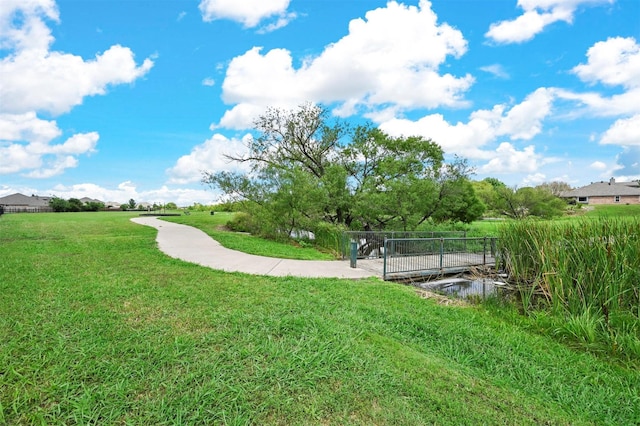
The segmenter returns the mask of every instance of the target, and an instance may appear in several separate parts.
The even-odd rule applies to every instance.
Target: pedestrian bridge
[[[465,237],[457,238],[386,238],[376,255],[358,259],[358,249],[352,245],[352,253],[350,257],[351,266],[371,271],[385,280],[402,280],[464,272],[476,269],[484,269],[496,266],[496,237],[469,238]]]

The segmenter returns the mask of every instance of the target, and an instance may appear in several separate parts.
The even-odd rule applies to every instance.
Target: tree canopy
[[[228,201],[244,201],[246,210],[260,220],[263,225],[272,226],[276,232],[289,233],[296,229],[313,229],[319,223],[327,223],[357,230],[414,229],[425,221],[458,221],[469,222],[479,217],[485,208],[476,196],[468,177],[470,171],[465,161],[458,159],[449,164],[445,163],[442,148],[432,140],[417,136],[405,137],[392,137],[369,124],[352,126],[338,119],[331,119],[326,109],[320,106],[306,104],[295,110],[269,109],[254,122],[257,136],[247,142],[246,153],[227,156],[230,160],[250,164],[250,173],[204,172],[202,182],[222,191]]]
[[[536,187],[530,187],[512,188],[495,178],[487,178],[481,181],[473,183],[476,192],[486,206],[490,213],[499,216],[504,216],[515,219],[522,219],[531,216],[545,218],[549,218],[562,215],[566,207],[566,203],[557,196],[566,188],[568,184],[557,183],[543,184]]]

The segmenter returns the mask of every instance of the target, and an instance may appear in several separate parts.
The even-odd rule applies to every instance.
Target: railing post
[[[357,257],[358,243],[355,241],[351,241],[350,246],[350,267],[352,268],[356,268],[357,261]]]
[[[483,267],[486,267],[486,258],[487,242],[487,238],[485,235],[483,242]]]
[[[383,280],[386,281],[387,269],[387,262],[388,258],[387,254],[388,250],[387,243],[388,241],[386,237],[383,244],[384,248],[383,257]]]
[[[440,239],[440,269],[442,272],[443,268],[444,248],[444,239],[442,236]]]

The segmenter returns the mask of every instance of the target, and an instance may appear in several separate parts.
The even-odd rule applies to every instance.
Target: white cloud
[[[0,9],[0,48],[8,52],[0,61],[0,154],[0,174],[21,173],[27,177],[40,179],[62,174],[66,169],[78,166],[78,156],[94,152],[99,136],[97,132],[79,133],[71,136],[61,143],[56,143],[56,139],[63,134],[54,120],[44,120],[37,117],[37,112],[44,112],[54,115],[65,113],[83,101],[84,97],[106,93],[107,87],[117,84],[130,83],[147,73],[154,63],[148,58],[138,67],[133,58],[133,52],[128,48],[116,45],[87,61],[78,56],[49,50],[54,40],[46,21],[59,22],[58,8],[53,0],[3,0]]]
[[[480,111],[472,114],[469,121],[465,123],[460,122],[453,124],[448,123],[441,114],[433,114],[425,116],[416,121],[395,118],[380,124],[380,129],[393,136],[404,136],[419,135],[431,139],[442,147],[445,152],[452,154],[464,155],[465,157],[475,159],[487,159],[492,155],[481,148],[496,137],[496,129],[502,113],[502,107],[498,106],[491,111]]]
[[[129,83],[146,74],[151,69],[153,62],[147,58],[140,67],[136,66],[132,50],[115,44],[102,54],[98,54],[93,60],[85,61],[78,56],[62,53],[37,50],[20,51],[14,55],[10,55],[0,60],[0,79],[3,83],[0,87],[0,110],[5,112],[20,113],[31,111],[45,111],[56,115],[68,112],[75,106],[81,104],[85,96],[105,94],[109,85]]]
[[[21,114],[4,114],[0,113],[0,141],[12,141],[27,140],[36,143],[46,143],[59,136],[61,132],[57,125],[56,121],[50,121],[39,119],[33,111]]]
[[[263,54],[261,47],[255,47],[230,62],[222,88],[224,102],[237,105],[226,113],[217,126],[232,128],[248,128],[256,116],[249,113],[260,113],[268,106],[292,108],[304,102],[337,103],[336,111],[345,117],[360,109],[372,115],[382,106],[394,113],[413,108],[459,107],[468,105],[463,96],[474,81],[470,74],[460,77],[439,73],[439,68],[450,56],[459,57],[466,52],[467,43],[460,31],[445,24],[439,24],[429,1],[421,0],[418,7],[389,2],[386,7],[367,12],[364,19],[353,19],[349,25],[349,34],[325,48],[319,56],[308,59],[296,70],[290,51],[283,49],[273,49]]]
[[[578,65],[571,70],[583,81],[593,83],[599,82],[606,85],[615,86],[619,85],[627,88],[640,87],[640,46],[633,37],[626,38],[617,37],[595,43],[587,52],[588,63]]]
[[[183,184],[201,181],[203,171],[216,172],[226,170],[248,170],[248,166],[230,162],[223,156],[228,155],[232,155],[236,156],[244,154],[247,150],[247,138],[251,138],[250,134],[241,139],[229,139],[220,134],[216,134],[202,144],[194,147],[190,154],[180,157],[172,168],[167,170],[167,174],[170,176],[169,183],[178,184]]]
[[[628,90],[623,93],[608,97],[595,92],[577,93],[562,89],[555,90],[555,95],[559,98],[577,102],[580,108],[574,109],[573,115],[588,113],[599,116],[614,116],[634,114],[640,113],[640,102],[637,101],[640,99],[640,87]]]
[[[0,48],[11,50],[47,49],[49,45],[53,40],[49,29],[46,25],[43,20],[47,19],[55,22],[59,22],[59,13],[54,0],[3,0],[0,4]],[[22,14],[21,19],[15,20],[16,15],[21,12]],[[22,23],[19,27],[15,26],[18,22]]]
[[[56,156],[54,159],[46,163],[45,166],[38,169],[25,174],[26,178],[27,177],[38,179],[43,179],[52,177],[63,173],[66,169],[70,168],[74,168],[78,165],[78,161],[75,157],[71,156]]]
[[[507,20],[491,24],[489,29],[485,36],[498,43],[521,43],[530,40],[540,33],[549,25],[556,22],[561,21],[572,23],[575,12],[579,6],[595,5],[606,3],[611,3],[615,0],[518,0],[517,4],[524,10],[523,14],[512,20]]]
[[[539,173],[538,168],[559,160],[552,157],[546,157],[535,152],[535,146],[531,145],[519,150],[509,142],[503,142],[494,147],[500,137],[505,136],[513,140],[529,140],[542,132],[542,123],[550,114],[555,91],[547,88],[539,88],[528,96],[520,103],[508,108],[504,105],[496,105],[490,110],[478,110],[471,113],[467,122],[448,123],[441,114],[427,115],[416,121],[394,118],[381,123],[379,127],[391,136],[400,136],[419,135],[431,139],[440,145],[447,154],[455,154],[473,160],[478,160],[486,162],[478,168],[478,172],[487,174],[496,173]],[[533,178],[529,177],[531,183]]]
[[[529,175],[524,178],[523,183],[527,186],[535,186],[539,185],[543,183],[547,180],[545,174],[539,173],[535,173],[530,175]]]
[[[600,83],[607,86],[618,86],[624,88],[623,92],[608,97],[596,92],[578,93],[557,89],[556,94],[559,98],[577,102],[582,109],[581,113],[586,113],[601,116],[621,116],[601,135],[600,144],[619,145],[625,147],[640,146],[640,79],[640,46],[634,38],[627,38],[615,37],[596,43],[587,51],[587,63],[578,65],[571,70],[583,81],[593,84]]]
[[[21,173],[30,178],[45,178],[60,174],[67,168],[77,167],[78,162],[76,157],[94,152],[99,136],[96,132],[75,134],[62,143],[54,144],[54,140],[62,134],[55,121],[48,121],[37,118],[34,111],[22,114],[0,114],[0,174]]]
[[[636,146],[640,147],[640,113],[630,118],[622,119],[617,120],[603,135],[600,142],[603,144],[612,144],[624,146]]]
[[[479,172],[488,174],[515,173],[529,173],[536,172],[540,165],[541,156],[535,153],[535,147],[532,145],[526,146],[523,151],[518,151],[514,146],[507,142],[502,142],[495,152],[495,157],[487,163],[479,168]]]
[[[474,159],[488,159],[493,157],[493,152],[482,148],[486,145],[495,141],[500,136],[507,136],[512,140],[530,140],[542,131],[542,122],[551,112],[551,107],[554,96],[554,89],[540,88],[527,96],[524,101],[513,106],[509,109],[504,105],[497,105],[491,110],[479,110],[472,113],[467,123],[459,122],[453,125],[446,121],[442,115],[438,114],[427,115],[416,121],[395,118],[382,122],[379,127],[390,135],[397,136],[421,135],[430,138],[440,145],[448,153],[455,154]]]
[[[493,64],[486,66],[480,67],[480,70],[489,73],[493,75],[497,78],[504,79],[509,79],[510,77],[509,73],[505,70],[503,66],[499,64]]]
[[[54,39],[44,19],[58,21],[58,12],[53,1],[38,0],[18,1],[4,1],[0,13],[0,46],[9,52],[0,61],[0,79],[3,83],[0,87],[0,112],[15,113],[23,113],[31,111],[45,111],[55,115],[67,112],[73,107],[81,103],[84,97],[105,93],[108,86],[117,84],[130,83],[147,73],[153,65],[152,59],[145,59],[140,67],[135,64],[133,52],[128,48],[116,44],[93,59],[86,61],[79,56],[49,50]],[[18,15],[22,19],[13,19]]]
[[[509,134],[512,140],[517,139],[529,140],[541,132],[542,124],[542,120],[550,114],[552,104],[554,97],[554,89],[540,88],[531,94],[521,103],[513,107],[502,121],[497,133],[501,135]]]
[[[204,21],[210,21],[224,19],[235,21],[240,23],[246,28],[252,28],[257,26],[264,20],[276,17],[276,23],[271,25],[271,29],[276,29],[286,25],[290,20],[296,18],[295,14],[286,12],[291,0],[244,0],[240,1],[234,0],[201,0],[199,7]]]
[[[620,154],[616,158],[616,166],[615,175],[622,181],[640,180],[640,146],[626,146]]]
[[[91,183],[83,183],[70,186],[58,185],[43,191],[39,191],[31,188],[27,189],[21,188],[0,188],[0,194],[10,194],[15,192],[32,193],[43,195],[54,195],[65,199],[86,197],[108,202],[112,201],[123,204],[132,198],[138,203],[145,202],[162,204],[163,203],[174,202],[179,206],[189,206],[195,203],[210,204],[215,201],[215,194],[203,189],[171,188],[165,185],[159,188],[142,190],[134,183],[130,181],[121,182],[116,188],[107,188]]]
[[[212,78],[208,77],[204,79],[203,78],[202,84],[205,86],[211,87],[215,85],[215,80]]]
[[[590,167],[594,169],[595,170],[602,171],[607,169],[608,167],[604,162],[598,161],[594,161],[596,162],[591,163]]]

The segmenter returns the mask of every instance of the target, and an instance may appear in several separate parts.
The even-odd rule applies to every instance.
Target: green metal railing
[[[352,242],[355,242],[357,246],[357,259],[372,258],[383,258],[384,243],[386,239],[405,239],[414,238],[425,239],[432,238],[453,237],[466,238],[466,231],[348,231],[343,234],[343,240],[341,246],[341,251],[342,259],[351,258]]]
[[[425,273],[442,273],[468,269],[472,267],[494,265],[496,261],[496,237],[481,237],[479,238],[386,238],[383,245],[383,279],[387,279],[393,276],[412,275],[417,275]]]

